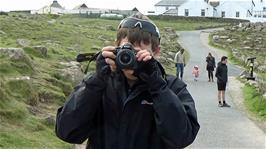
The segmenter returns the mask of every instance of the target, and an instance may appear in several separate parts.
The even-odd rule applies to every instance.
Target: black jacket
[[[88,138],[89,140],[87,146],[88,149],[170,149],[183,148],[191,144],[194,140],[200,127],[198,123],[196,111],[193,99],[187,90],[185,84],[180,80],[174,77],[168,77],[164,80],[163,78],[156,80],[156,84],[161,84],[157,91],[151,93],[145,83],[139,82],[129,89],[124,77],[115,73],[109,77],[107,83],[98,78],[97,75],[93,75],[88,78],[83,80],[75,89],[64,106],[58,109],[56,121],[56,135],[66,142],[80,144]]]
[[[208,57],[210,56],[206,57],[206,63],[207,61],[206,70],[209,71],[214,71],[215,66],[216,68],[215,64],[216,66],[215,62],[215,58],[213,57]]]
[[[217,83],[227,83],[228,79],[228,70],[227,65],[220,62],[218,64],[218,68],[217,66],[215,75],[217,78]]]

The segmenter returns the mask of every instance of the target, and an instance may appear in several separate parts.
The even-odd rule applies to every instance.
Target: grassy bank
[[[243,89],[244,96],[245,100],[245,104],[247,108],[266,122],[266,100],[264,99],[263,99],[262,95],[257,92],[255,88],[249,85],[245,85]]]

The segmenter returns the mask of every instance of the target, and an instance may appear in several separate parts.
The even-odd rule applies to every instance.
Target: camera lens
[[[133,68],[134,64],[135,66],[136,60],[135,54],[132,50],[128,49],[122,49],[122,50],[118,52],[116,59],[116,63],[119,68],[122,69],[129,69]]]
[[[129,56],[126,52],[125,54],[121,55],[121,57],[120,61],[124,64],[128,64],[130,61],[131,60],[130,55]]]

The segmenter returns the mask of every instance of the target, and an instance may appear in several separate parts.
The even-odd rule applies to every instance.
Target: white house
[[[65,13],[65,9],[56,1],[58,0],[53,0],[53,3],[52,4],[48,6],[44,6],[44,7],[38,10],[32,10],[31,13],[34,14],[61,14]]]
[[[219,17],[232,18],[247,19],[251,21],[266,21],[266,0],[163,0],[155,4],[155,13],[158,15],[166,15],[187,16],[191,16],[212,17]]]
[[[213,10],[211,5],[206,1],[202,0],[203,1],[197,0],[188,0],[179,7],[178,8],[178,14],[181,16],[199,16],[203,17],[208,16],[212,16],[213,14]]]

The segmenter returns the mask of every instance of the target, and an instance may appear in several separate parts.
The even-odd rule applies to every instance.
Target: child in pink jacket
[[[193,67],[192,74],[194,77],[194,81],[198,81],[199,73],[199,67],[196,65]]]

